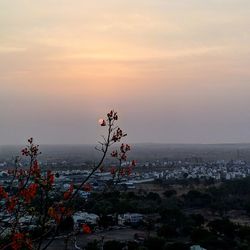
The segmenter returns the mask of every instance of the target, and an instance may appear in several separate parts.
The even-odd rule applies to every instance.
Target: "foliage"
[[[0,231],[1,249],[11,249],[15,250],[22,249],[47,249],[58,234],[66,234],[66,238],[77,235],[79,230],[74,231],[74,224],[72,216],[76,210],[79,198],[79,194],[81,190],[91,192],[91,187],[88,183],[89,180],[97,170],[103,171],[103,163],[108,154],[109,148],[114,144],[121,141],[126,135],[116,124],[118,120],[117,112],[111,110],[107,115],[106,119],[100,119],[99,124],[107,129],[107,136],[102,136],[102,140],[96,148],[102,155],[98,164],[95,165],[87,177],[83,179],[81,184],[77,186],[73,183],[70,183],[69,189],[64,192],[58,192],[55,187],[55,174],[50,170],[45,171],[39,167],[38,158],[40,154],[39,145],[35,144],[33,138],[30,138],[26,147],[21,151],[22,155],[30,164],[25,168],[20,163],[20,156],[15,159],[15,167],[8,172],[10,181],[3,186],[0,186],[0,218],[1,224]],[[112,152],[110,156],[118,160],[118,167],[109,169],[113,177],[113,183],[117,184],[122,176],[130,174],[135,164],[135,160],[126,165],[122,164],[127,161],[127,154],[130,150],[130,146],[122,143],[118,150]],[[82,229],[82,233],[91,233],[91,228],[87,225],[83,225]]]
[[[113,239],[113,241],[109,241],[105,242],[103,249],[104,250],[122,250],[125,244],[118,241],[114,241]]]
[[[147,239],[144,244],[145,244],[145,245],[148,249],[149,250],[153,250],[157,249],[160,250],[164,250],[165,241],[164,238],[156,237],[151,237]]]

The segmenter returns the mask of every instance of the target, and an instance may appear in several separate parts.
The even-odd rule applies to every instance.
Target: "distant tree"
[[[146,197],[146,199],[152,200],[158,203],[162,202],[161,201],[161,198],[159,194],[158,193],[150,192],[149,192]]]
[[[129,241],[127,244],[128,250],[138,250],[139,244],[137,242],[133,241]]]
[[[227,236],[228,238],[232,238],[236,236],[236,232],[237,228],[236,225],[229,220],[227,219],[218,219],[213,221],[212,221],[207,224],[209,225],[207,225],[210,230],[210,231],[223,236]]]
[[[100,250],[99,242],[96,240],[92,242],[89,242],[85,248],[85,250]]]
[[[200,244],[202,245],[205,241],[205,243],[212,242],[216,241],[217,238],[216,235],[215,235],[208,230],[203,228],[197,228],[196,230],[195,228],[191,234],[191,239],[193,244]]]
[[[177,194],[176,190],[172,189],[171,190],[167,190],[163,193],[165,197],[169,198],[176,195]]]
[[[196,190],[192,190],[187,193],[188,194],[183,195],[185,205],[189,207],[194,207],[201,208],[209,206],[210,203],[211,205],[212,200],[211,195]]]
[[[59,231],[63,233],[69,233],[73,231],[74,227],[74,221],[72,216],[67,216],[69,217],[65,217],[61,222],[59,226]]]
[[[162,222],[168,224],[166,225],[172,226],[176,228],[183,227],[185,225],[186,221],[186,216],[180,211],[182,210],[176,209],[167,209],[161,212],[161,214]]]
[[[169,244],[164,248],[167,250],[190,250],[190,246],[184,243],[179,242],[175,242],[177,243]]]
[[[108,241],[104,243],[104,245],[103,250],[122,250],[125,245],[126,244],[119,242],[121,241],[117,241],[113,240],[114,241]]]
[[[164,250],[165,240],[164,238],[156,237],[151,237],[146,240],[145,240],[144,244],[147,248],[149,250]]]
[[[179,236],[179,234],[178,234],[175,226],[171,226],[166,224],[163,224],[157,231],[158,236],[163,237],[167,239],[169,239],[174,238]]]
[[[198,227],[202,226],[205,222],[205,220],[204,216],[203,216],[200,214],[191,214],[190,217],[194,223],[195,226]]]

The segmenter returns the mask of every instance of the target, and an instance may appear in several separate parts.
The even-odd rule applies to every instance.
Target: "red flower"
[[[30,203],[35,197],[37,193],[38,185],[37,183],[32,183],[27,189],[23,189],[20,193],[20,194],[24,199],[26,203]]]
[[[35,176],[38,176],[39,178],[40,174],[40,168],[37,160],[35,160],[33,165],[31,169],[31,174]]]
[[[28,141],[31,145],[33,143],[33,139],[32,136],[29,140],[28,138]]]
[[[60,211],[63,215],[65,213],[66,209],[65,207],[60,207]]]
[[[53,217],[55,213],[55,209],[52,207],[51,206],[48,210],[48,215],[51,217]]]
[[[22,248],[23,243],[25,235],[22,233],[15,233],[12,238],[12,245],[11,245],[13,250],[18,250]]]
[[[106,121],[103,119],[99,119],[99,124],[102,126],[106,126]]]
[[[113,110],[111,110],[107,115],[108,118],[111,119],[112,119],[113,115]]]
[[[84,184],[83,189],[84,191],[89,192],[92,190],[92,186],[88,183],[86,184]]]
[[[113,175],[115,175],[116,171],[116,169],[117,168],[113,167],[110,169],[110,173]]]
[[[132,164],[131,164],[133,167],[136,166],[136,161],[134,160],[132,160]]]
[[[121,160],[122,160],[126,161],[127,157],[125,153],[124,152],[121,156]]]
[[[111,110],[107,115],[107,116],[109,120],[110,121],[114,120],[118,120],[118,117],[117,112],[116,112],[113,110]]]
[[[0,198],[8,198],[8,194],[7,193],[1,185],[0,187]]]
[[[123,153],[125,153],[124,144],[122,143],[120,147],[120,151]]]
[[[118,116],[116,112],[115,111],[113,118],[115,119],[113,120],[118,120]]]
[[[128,176],[131,175],[132,171],[132,169],[133,168],[129,167],[127,169],[127,174]]]
[[[65,192],[63,196],[64,198],[64,200],[68,200],[71,196],[73,192],[74,188],[72,183],[70,187],[66,192]]]
[[[115,152],[114,150],[111,154],[111,156],[115,158],[118,157],[118,153],[116,149]]]
[[[17,198],[14,196],[12,196],[9,200],[8,198],[7,211],[10,213],[12,213],[14,210],[17,204]]]
[[[60,216],[59,215],[53,207],[50,207],[48,210],[48,215],[51,217],[58,223],[60,222]]]
[[[54,175],[49,169],[47,172],[47,177],[48,183],[51,187],[53,185],[54,181]]]
[[[11,247],[13,250],[17,250],[24,249],[31,250],[32,248],[32,241],[28,238],[27,237],[25,234],[21,233],[17,232],[19,233],[15,233],[12,237],[12,240]]]
[[[112,141],[116,142],[121,140],[123,137],[127,136],[127,134],[124,134],[122,130],[120,128],[116,128],[118,129],[113,133],[112,140]]]
[[[28,148],[23,148],[25,149],[22,149],[21,153],[22,151],[22,155],[28,156],[29,154]]]
[[[126,151],[130,151],[131,149],[130,145],[126,144],[126,148],[125,149]]]
[[[119,172],[121,176],[125,176],[126,172],[125,168],[121,168]]]
[[[86,224],[83,224],[82,227],[83,233],[86,234],[90,234],[92,232],[90,227]]]

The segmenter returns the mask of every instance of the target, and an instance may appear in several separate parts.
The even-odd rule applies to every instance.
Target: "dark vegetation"
[[[146,215],[144,221],[134,227],[156,232],[153,237],[148,237],[142,242],[131,242],[127,244],[128,249],[162,250],[169,249],[190,249],[190,245],[199,245],[209,250],[218,249],[250,249],[250,227],[236,221],[237,217],[231,219],[230,214],[231,210],[238,215],[248,217],[250,212],[250,178],[247,178],[239,180],[229,181],[217,186],[207,187],[200,191],[194,189],[182,195],[178,196],[175,190],[169,189],[160,194],[151,192],[147,193],[123,192],[116,192],[104,194],[94,194],[88,202],[84,205],[87,210],[102,215],[104,219],[105,215],[107,220],[103,220],[106,227],[115,223],[111,218],[107,219],[109,214],[116,214],[128,212],[142,213]],[[125,245],[121,242],[111,241],[104,244],[104,249],[122,249]]]

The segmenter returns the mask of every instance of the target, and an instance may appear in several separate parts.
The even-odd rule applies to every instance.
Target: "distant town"
[[[212,179],[215,181],[221,181],[235,179],[244,178],[250,175],[250,164],[243,160],[232,160],[228,161],[224,160],[219,160],[211,162],[206,162],[201,159],[194,159],[184,161],[180,160],[172,161],[171,160],[163,161],[158,160],[154,161],[137,162],[137,166],[131,175],[122,178],[120,183],[123,184],[129,188],[134,188],[136,184],[158,180],[169,181],[188,179],[194,179],[205,180]],[[72,182],[80,184],[84,177],[88,176],[93,166],[86,163],[76,164],[72,164],[65,160],[60,162],[53,162],[49,163],[41,161],[39,163],[42,168],[47,169],[47,167],[53,167],[57,174],[56,183],[60,186],[63,184]],[[103,168],[102,172],[98,171],[94,174],[90,181],[96,188],[101,187],[108,181],[112,179],[112,175],[110,171],[111,167],[116,167],[116,162],[110,162],[107,167]],[[7,170],[13,166],[13,162],[4,161],[0,163],[0,176],[2,183],[7,177]],[[125,166],[130,164],[129,160],[128,162],[124,163]],[[21,166],[25,168],[25,163]],[[67,165],[68,170],[64,169]]]
[[[125,248],[131,243],[139,245],[146,244],[149,234],[148,228],[152,227],[151,237],[160,241],[157,237],[163,235],[166,239],[171,238],[167,244],[178,244],[178,237],[185,235],[185,242],[181,237],[183,245],[189,247],[184,249],[200,250],[204,249],[197,238],[193,239],[193,233],[187,237],[183,225],[187,223],[195,233],[197,228],[193,224],[198,217],[202,221],[199,230],[205,229],[222,215],[230,217],[230,223],[236,220],[240,227],[249,226],[248,209],[245,199],[240,208],[234,208],[228,205],[221,205],[212,188],[218,188],[217,192],[222,192],[224,183],[228,190],[224,199],[229,195],[231,182],[246,179],[246,183],[250,183],[250,164],[241,152],[248,152],[232,148],[225,150],[221,157],[226,156],[225,159],[214,159],[216,150],[214,148],[209,157],[204,157],[204,152],[195,153],[188,151],[180,159],[176,159],[176,152],[172,150],[172,155],[168,158],[169,148],[166,154],[162,152],[157,155],[149,156],[144,151],[145,161],[140,153],[135,167],[129,175],[122,175],[111,193],[108,187],[113,180],[112,169],[119,166],[111,157],[106,160],[104,166],[96,171],[88,181],[88,187],[78,191],[78,204],[72,217],[75,230],[80,230],[83,225],[87,224],[91,226],[92,234],[88,235],[79,234],[71,249],[91,249],[86,246],[95,242],[99,246],[95,249],[100,249],[111,241],[123,243]],[[53,199],[69,190],[73,182],[75,189],[88,177],[95,165],[95,160],[99,155],[95,153],[92,161],[86,159],[77,151],[78,157],[68,158],[68,152],[61,151],[39,156],[39,165],[44,172],[51,168],[55,174],[54,188],[55,192]],[[0,185],[7,189],[11,178],[8,171],[15,166],[15,157],[5,153],[0,154]],[[19,219],[22,227],[31,231],[36,229],[36,217],[25,215]],[[173,227],[169,233],[164,231],[166,226],[172,225],[172,218],[166,217],[168,213],[173,213],[179,221],[179,215],[184,220],[180,226],[175,220]],[[1,213],[0,229],[8,227],[12,220],[8,214]],[[64,241],[60,240],[63,234],[48,248],[52,250],[63,247]],[[24,169],[28,168],[28,162],[19,157],[19,167]],[[132,164],[129,160],[121,165],[126,168]],[[104,205],[99,200],[103,194],[105,201]],[[96,198],[100,202],[94,206]],[[104,196],[106,191],[109,196]],[[203,246],[209,245],[210,241]]]

